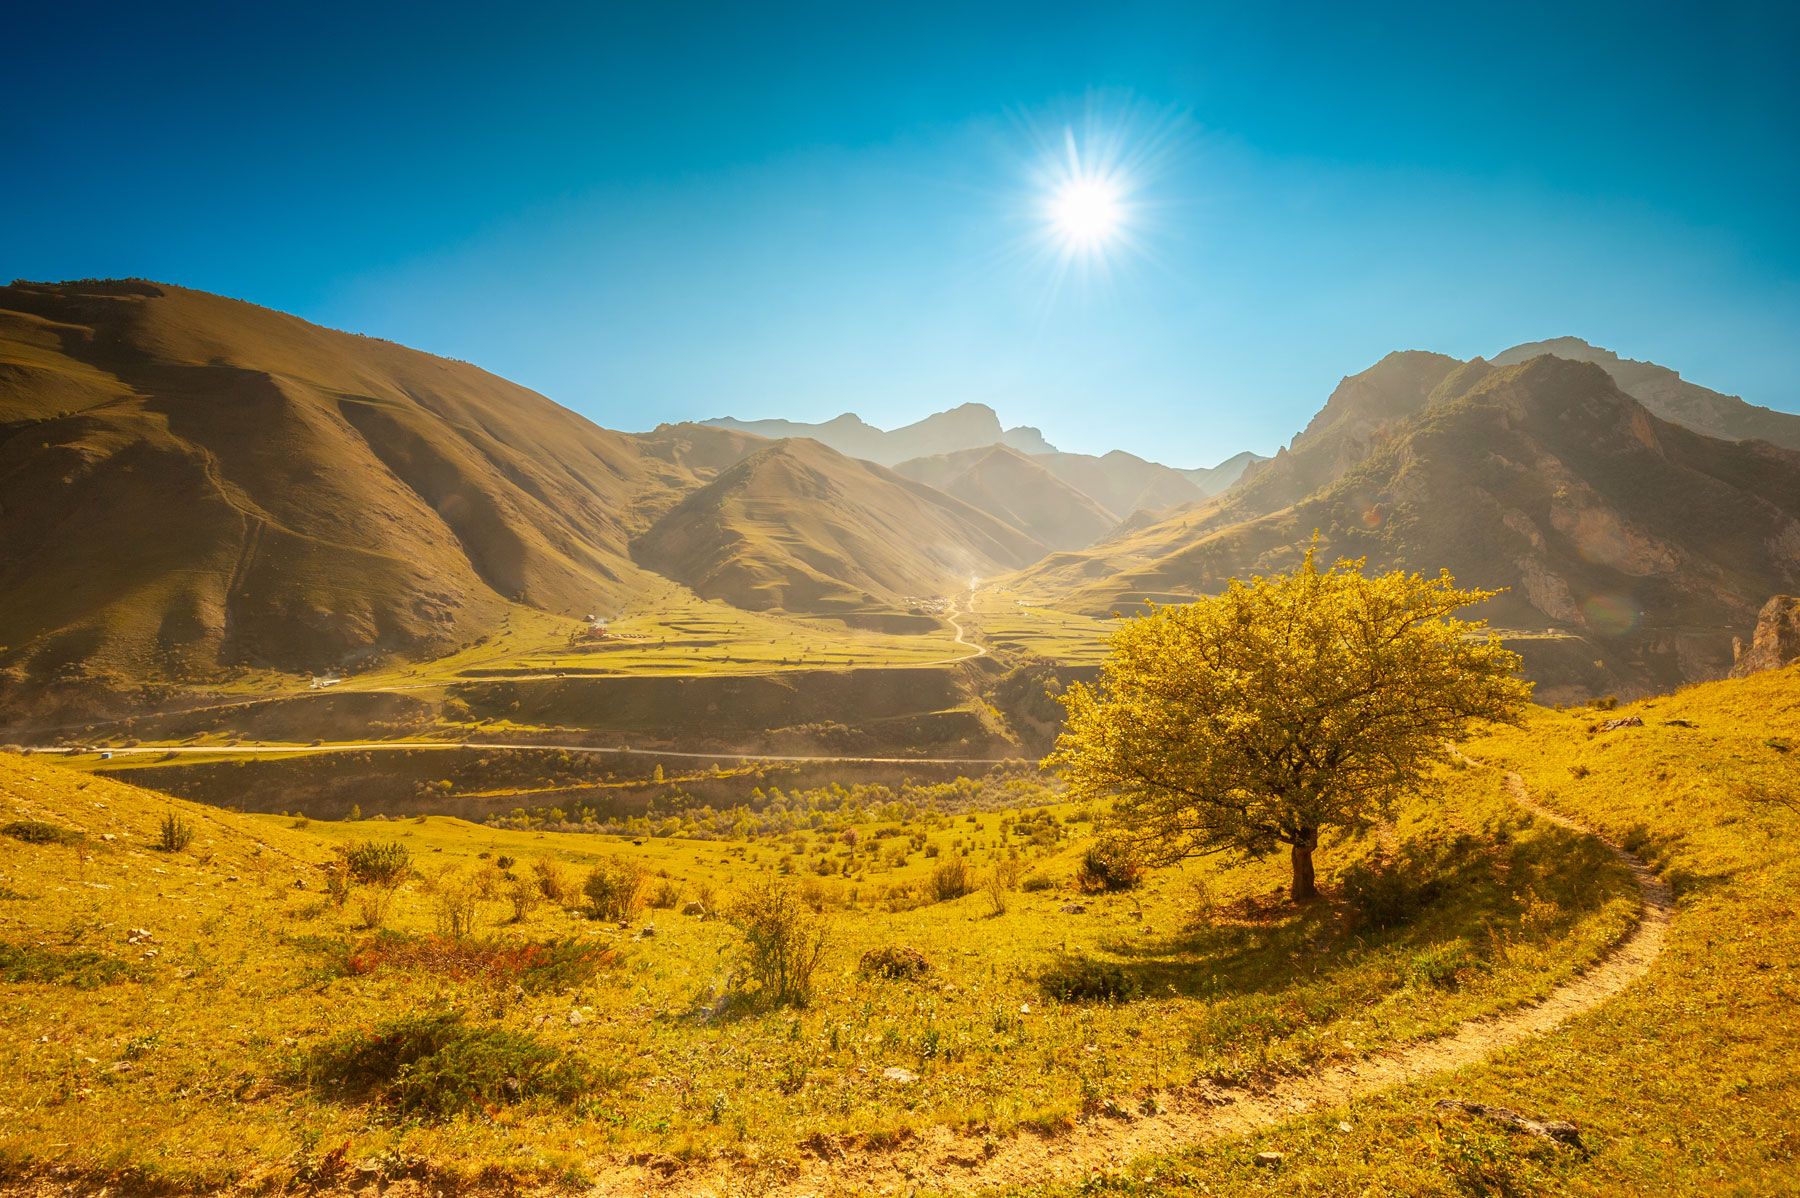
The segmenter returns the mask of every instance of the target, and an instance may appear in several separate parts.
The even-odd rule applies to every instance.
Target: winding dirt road
[[[956,1193],[1078,1179],[1096,1168],[1117,1167],[1143,1155],[1171,1153],[1208,1139],[1247,1132],[1398,1085],[1473,1064],[1596,1007],[1644,976],[1663,948],[1674,907],[1673,892],[1639,858],[1576,821],[1542,807],[1530,798],[1519,775],[1508,773],[1505,782],[1514,801],[1537,817],[1600,839],[1634,875],[1644,905],[1637,925],[1610,953],[1536,1004],[1464,1023],[1453,1033],[1250,1090],[1203,1085],[1161,1095],[1164,1113],[1128,1119],[1096,1118],[1053,1138],[1024,1133],[996,1143],[947,1128],[934,1129],[899,1148],[881,1152],[820,1146],[796,1168],[775,1176],[757,1175],[752,1184],[756,1194],[799,1196],[863,1191],[905,1193],[913,1187]],[[654,1162],[619,1168],[603,1178],[595,1193],[656,1195],[660,1198],[715,1198],[746,1191],[747,1177],[722,1165],[681,1170]]]

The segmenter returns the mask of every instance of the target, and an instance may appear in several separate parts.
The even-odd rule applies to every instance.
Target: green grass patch
[[[59,950],[33,945],[0,943],[0,980],[9,983],[31,983],[70,986],[81,989],[90,989],[130,980],[134,974],[131,967],[111,956],[89,950]]]
[[[33,844],[52,844],[71,845],[81,843],[87,836],[82,831],[40,821],[22,820],[0,825],[0,833]]]
[[[566,1107],[587,1107],[595,1094],[618,1081],[576,1055],[545,1043],[532,1035],[495,1026],[470,1026],[459,1012],[405,1016],[384,1021],[373,1028],[340,1036],[311,1051],[301,1072],[311,1085],[341,1099],[372,1102],[398,1114],[442,1118],[536,1099]]]

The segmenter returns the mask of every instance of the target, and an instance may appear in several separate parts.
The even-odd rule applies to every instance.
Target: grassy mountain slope
[[[1053,549],[1080,548],[1092,543],[1116,525],[1117,518],[1094,500],[1050,472],[1036,460],[1002,445],[908,460],[895,467],[895,472],[959,498]]]
[[[388,654],[426,658],[487,632],[509,601],[572,614],[638,592],[651,582],[629,557],[629,540],[706,478],[759,442],[726,430],[672,429],[640,439],[602,429],[534,393],[469,366],[205,293],[138,282],[12,285],[0,292],[0,678],[11,693],[55,683],[104,690],[155,679],[204,680],[237,663],[291,670],[334,668]]]
[[[1517,345],[1495,356],[1494,365],[1511,365],[1545,353],[1571,360],[1593,362],[1604,368],[1620,388],[1658,416],[1712,436],[1734,440],[1758,438],[1792,449],[1800,449],[1800,414],[1777,411],[1745,402],[1739,397],[1721,394],[1683,379],[1678,372],[1651,362],[1624,359],[1612,352],[1571,336]]]
[[[1539,690],[1544,701],[1594,692],[1642,693],[1724,673],[1731,663],[1731,637],[1744,634],[1765,598],[1800,582],[1800,455],[1760,442],[1724,442],[1660,420],[1619,390],[1599,367],[1546,356],[1506,369],[1447,361],[1388,361],[1382,378],[1350,380],[1290,451],[1263,465],[1229,494],[1119,535],[1083,553],[1053,555],[1024,574],[1019,585],[1061,589],[1078,608],[1094,611],[1218,591],[1230,578],[1293,566],[1315,528],[1331,554],[1369,557],[1371,568],[1448,569],[1464,584],[1509,589],[1485,613],[1499,626],[1572,635],[1579,640],[1563,645],[1522,646],[1532,669],[1534,649],[1558,657],[1537,674],[1554,685]]]
[[[688,585],[699,594],[750,609],[837,615],[893,612],[906,596],[943,593],[965,588],[971,576],[987,576],[1037,560],[1045,550],[1036,540],[965,503],[870,462],[847,457],[810,438],[778,441],[730,468],[684,499],[634,542],[633,551],[642,565]]]

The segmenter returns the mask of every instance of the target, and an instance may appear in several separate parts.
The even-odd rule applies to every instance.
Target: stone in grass
[[[1255,1154],[1254,1163],[1257,1167],[1277,1167],[1283,1162],[1285,1154],[1272,1151],[1266,1151]]]
[[[706,912],[705,906],[697,900],[690,900],[683,906],[681,914],[689,916],[705,916]]]
[[[882,1075],[884,1079],[902,1085],[909,1085],[917,1080],[918,1075],[912,1071],[898,1066],[885,1068]]]
[[[1060,914],[1077,915],[1085,913],[1085,905],[1077,903],[1070,903],[1062,906],[1059,910]]]

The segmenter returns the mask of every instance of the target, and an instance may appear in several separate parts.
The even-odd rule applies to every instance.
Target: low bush
[[[363,927],[367,929],[381,928],[386,919],[396,888],[388,886],[372,886],[357,892],[356,896],[358,913]]]
[[[542,900],[542,893],[535,880],[519,878],[509,882],[506,888],[505,897],[511,903],[513,910],[513,922],[518,923],[524,922],[531,914]]]
[[[1479,959],[1462,939],[1454,939],[1425,949],[1413,955],[1407,962],[1407,973],[1415,985],[1422,985],[1440,989],[1455,989],[1468,974],[1487,968],[1486,963]]]
[[[85,832],[44,822],[27,820],[10,822],[0,827],[1,833],[32,844],[52,844],[71,845],[81,843],[85,838]]]
[[[1445,872],[1451,864],[1446,855],[1448,850],[1440,844],[1408,842],[1394,856],[1353,863],[1340,874],[1341,893],[1361,924],[1382,929],[1402,926],[1416,919],[1445,893]]]
[[[195,830],[191,821],[177,812],[172,811],[165,814],[159,825],[159,837],[157,846],[161,851],[173,853],[185,851],[191,844],[195,835]]]
[[[1103,842],[1091,846],[1085,851],[1077,868],[1075,882],[1077,889],[1085,893],[1115,892],[1133,889],[1142,882],[1145,870],[1142,862],[1126,846]]]
[[[397,842],[366,841],[353,844],[342,850],[350,875],[359,881],[371,884],[394,884],[403,878],[410,865],[410,850],[404,845]]]
[[[566,868],[556,860],[547,856],[536,859],[532,866],[533,876],[543,897],[552,903],[568,908],[576,907],[581,902],[581,889]]]
[[[941,902],[957,899],[973,892],[977,885],[974,871],[965,857],[957,856],[943,859],[932,872],[929,879],[929,891],[934,901]]]
[[[595,865],[584,882],[583,889],[596,918],[610,920],[626,920],[641,904],[646,878],[643,868],[635,862],[614,856]]]
[[[343,1098],[374,1101],[401,1114],[440,1118],[538,1097],[565,1106],[583,1105],[593,1092],[618,1083],[584,1060],[542,1042],[530,1034],[497,1027],[466,1026],[461,1012],[406,1016],[336,1038],[314,1049],[304,1060],[301,1071],[311,1086]]]
[[[919,977],[930,971],[930,964],[924,956],[916,950],[902,946],[883,946],[866,951],[859,960],[859,973],[866,977],[880,977],[897,980],[907,980]]]
[[[826,946],[828,929],[824,920],[808,906],[792,886],[778,879],[767,879],[735,895],[725,915],[743,937],[742,964],[756,986],[757,997],[770,1004],[803,1006],[810,1002],[814,989],[813,977]]]
[[[474,931],[482,895],[479,878],[462,875],[440,877],[435,902],[436,929],[440,936],[458,939],[468,938]]]
[[[1021,889],[1027,892],[1037,892],[1054,888],[1056,884],[1054,878],[1044,872],[1035,872],[1025,876],[1021,881],[1020,885]]]
[[[1064,958],[1039,976],[1039,986],[1047,996],[1065,1002],[1128,1002],[1142,997],[1144,991],[1141,981],[1127,973],[1116,963],[1098,961],[1088,958]]]
[[[671,881],[664,879],[649,893],[648,904],[652,908],[665,910],[673,908],[680,902],[681,896],[679,888]]]

